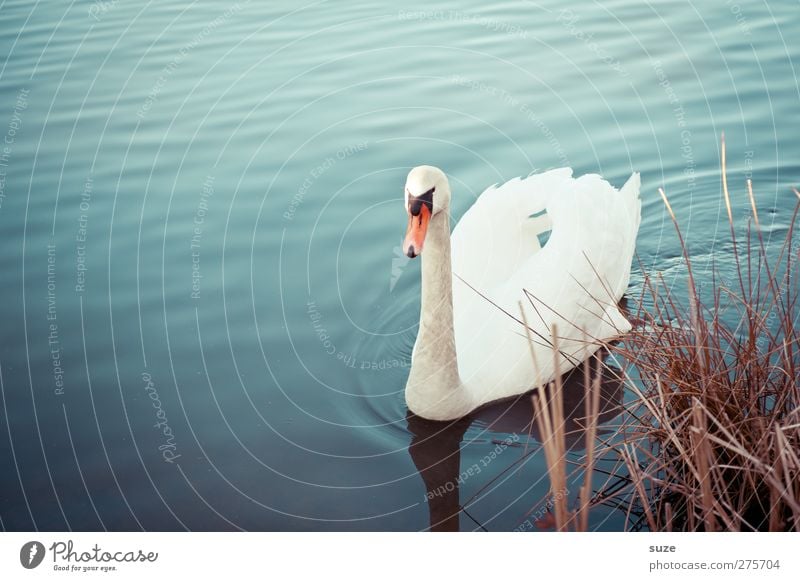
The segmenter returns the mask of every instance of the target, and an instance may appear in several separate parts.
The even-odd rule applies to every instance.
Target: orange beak
[[[421,254],[429,223],[431,216],[430,210],[426,204],[420,205],[420,212],[416,215],[409,214],[409,221],[407,230],[403,245],[403,251],[406,256],[413,258]]]

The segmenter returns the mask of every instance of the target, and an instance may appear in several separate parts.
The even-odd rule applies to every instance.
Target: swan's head
[[[446,175],[439,169],[432,166],[419,166],[414,168],[409,172],[405,186],[405,206],[409,218],[408,227],[403,246],[403,251],[408,257],[413,258],[421,254],[430,220],[440,212],[448,210],[450,201],[450,188]]]

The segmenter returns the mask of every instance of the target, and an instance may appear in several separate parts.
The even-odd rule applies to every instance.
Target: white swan
[[[599,344],[584,339],[608,340],[630,330],[631,325],[616,307],[629,282],[631,264],[640,220],[639,173],[634,173],[619,191],[596,174],[573,179],[571,168],[557,169],[488,188],[459,221],[451,237],[449,219],[451,191],[445,173],[432,166],[418,166],[409,172],[405,187],[406,209],[410,218],[403,251],[412,258],[422,253],[422,289],[420,323],[405,393],[408,409],[426,419],[447,420],[461,417],[488,402],[520,394],[554,379],[555,366],[550,329],[556,323],[560,356],[558,367],[563,374],[597,350]],[[519,302],[523,304],[533,343],[533,358],[521,316]],[[545,247],[539,245],[538,235],[553,227]]]

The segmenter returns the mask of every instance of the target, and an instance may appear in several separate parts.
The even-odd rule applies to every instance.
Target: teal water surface
[[[402,392],[419,317],[419,262],[405,260],[399,249],[405,225],[402,188],[409,167],[425,163],[442,167],[451,178],[455,220],[488,185],[549,168],[571,165],[577,175],[596,171],[619,187],[634,170],[642,173],[643,218],[637,247],[642,264],[681,288],[684,273],[678,242],[656,188],[665,187],[694,255],[725,267],[731,251],[719,177],[719,135],[726,134],[734,214],[746,215],[745,179],[752,178],[769,243],[786,231],[795,201],[789,187],[800,182],[800,49],[797,2],[535,2],[407,4],[371,2],[98,2],[3,2],[0,8],[0,135],[1,320],[0,523],[5,530],[423,530],[432,522],[468,530],[537,530],[549,484],[527,400],[445,427],[407,418]],[[621,530],[626,515],[602,506],[592,514],[592,529]],[[612,382],[605,387],[611,421],[623,390]],[[567,395],[579,409],[582,386]],[[580,455],[580,434],[571,440]]]

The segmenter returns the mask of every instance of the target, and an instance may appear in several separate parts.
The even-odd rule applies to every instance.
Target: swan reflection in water
[[[487,432],[500,435],[499,440],[509,441],[508,436],[518,436],[519,443],[529,442],[529,449],[535,450],[541,439],[534,416],[530,392],[511,400],[501,402],[476,411],[464,418],[448,422],[426,420],[409,412],[407,416],[408,428],[412,435],[409,451],[413,461],[425,484],[430,520],[429,531],[459,531],[459,515],[462,511],[459,495],[460,457],[460,447],[465,432],[474,422]],[[562,377],[565,424],[566,451],[577,451],[585,448],[583,421],[585,414],[585,392],[583,371],[581,367]],[[621,413],[623,393],[623,380],[604,366],[600,387],[600,404],[599,425],[610,420]]]

